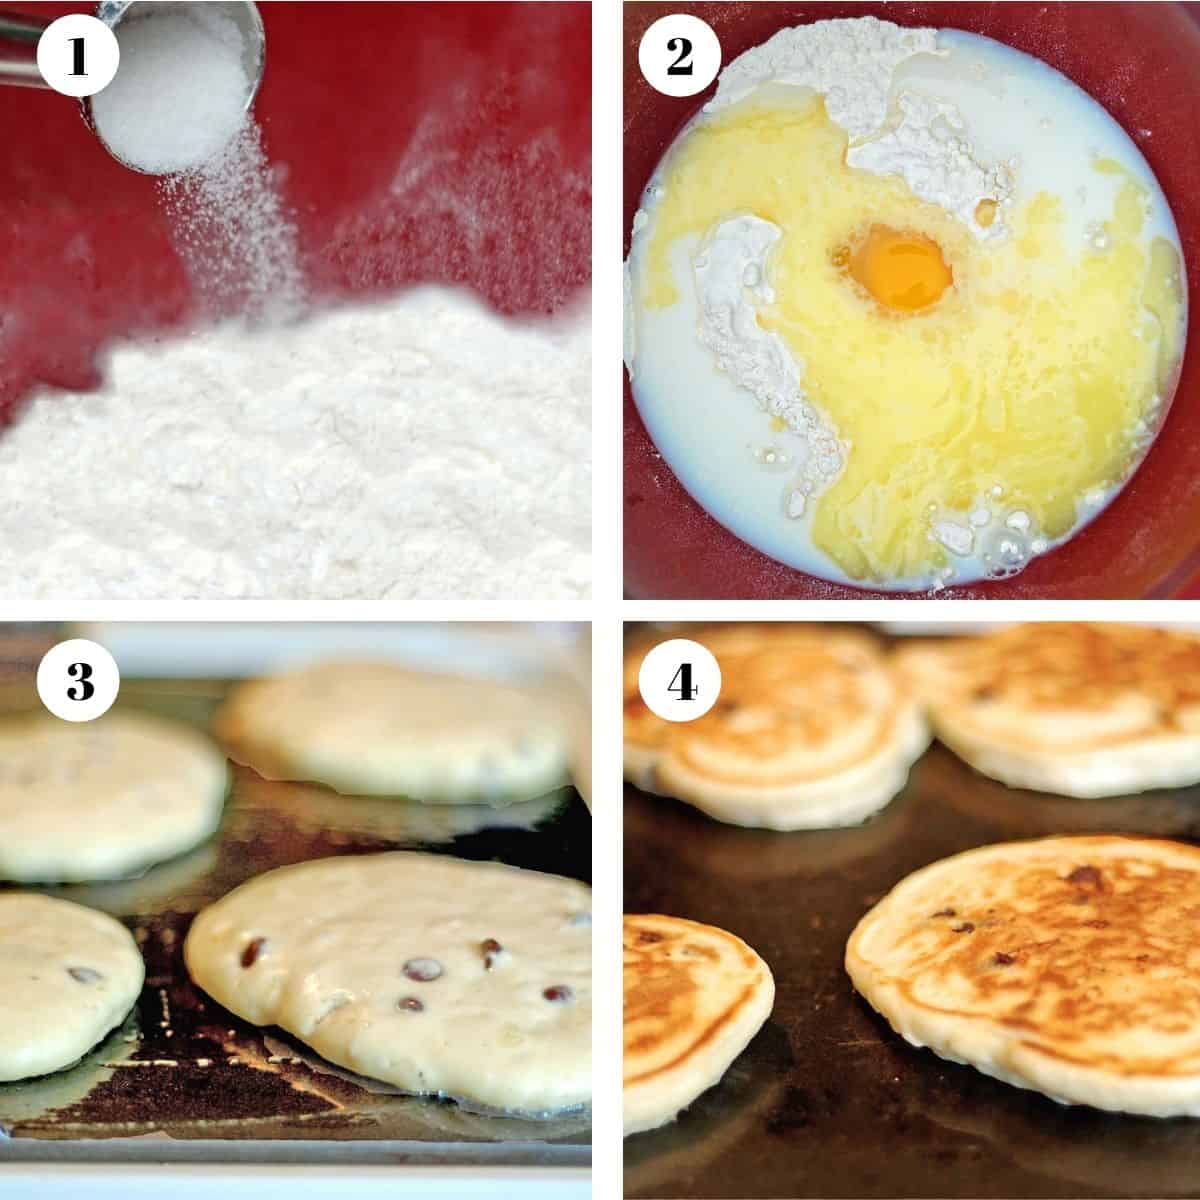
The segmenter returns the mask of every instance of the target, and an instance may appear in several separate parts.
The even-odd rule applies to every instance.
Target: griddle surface
[[[1060,1197],[1200,1196],[1200,1121],[1138,1118],[1062,1106],[909,1046],[855,994],[842,965],[845,943],[858,919],[900,879],[934,860],[987,843],[1063,833],[1134,833],[1200,841],[1200,788],[1099,801],[1083,801],[1012,790],[976,774],[936,743],[914,768],[905,792],[867,825],[840,831],[776,834],[721,825],[683,804],[627,788],[625,799],[625,911],[667,913],[718,925],[746,939],[771,965],[778,991],[773,1015],[721,1083],[702,1096],[674,1125],[625,1140],[626,1197]]]

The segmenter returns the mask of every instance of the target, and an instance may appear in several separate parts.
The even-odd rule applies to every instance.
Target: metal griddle
[[[470,1113],[449,1102],[404,1096],[329,1065],[291,1036],[277,1029],[262,1030],[233,1016],[192,984],[183,965],[182,943],[195,912],[242,882],[271,868],[315,858],[404,848],[504,863],[589,880],[591,817],[573,788],[501,812],[497,820],[526,827],[471,829],[482,810],[346,797],[321,787],[269,781],[237,765],[220,832],[209,843],[132,881],[32,888],[109,912],[132,929],[146,959],[147,979],[137,1008],[128,1021],[72,1069],[36,1080],[0,1085],[0,1161],[236,1161],[580,1167],[590,1162],[590,1120],[585,1114],[539,1121]],[[229,685],[220,681],[125,681],[116,707],[145,710],[205,727]],[[30,705],[29,683],[23,694],[0,696],[4,708]]]
[[[1200,841],[1200,788],[1097,801],[1084,801],[1008,789],[973,772],[936,743],[913,769],[906,790],[870,823],[841,831],[774,833],[723,826],[684,804],[625,789],[625,908],[631,912],[663,912],[714,924],[743,937],[770,964],[778,987],[773,1015],[721,1083],[700,1097],[672,1126],[625,1140],[626,1197],[1120,1197],[1200,1195],[1200,1121],[1139,1118],[1065,1107],[909,1046],[854,993],[842,965],[845,942],[860,916],[905,875],[939,858],[987,843],[1055,834],[1118,832]]]

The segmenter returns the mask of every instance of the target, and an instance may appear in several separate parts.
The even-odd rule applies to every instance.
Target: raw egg
[[[918,233],[900,232],[884,226],[873,224],[854,250],[844,246],[835,251],[835,262],[844,265],[850,276],[882,306],[892,312],[909,313],[922,310],[937,302],[954,280],[936,241]]]

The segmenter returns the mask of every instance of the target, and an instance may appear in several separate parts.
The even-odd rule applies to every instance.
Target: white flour
[[[811,88],[824,96],[829,117],[856,140],[877,132],[886,122],[892,78],[898,65],[916,53],[937,53],[937,37],[934,29],[908,29],[870,17],[819,21],[780,30],[767,41],[748,50],[728,64],[721,73],[717,92],[705,111],[715,111],[740,101],[758,87],[772,82]]]
[[[878,174],[902,176],[914,194],[944,208],[964,222],[980,240],[1006,236],[1003,212],[1013,189],[1006,165],[978,163],[956,107],[932,97],[905,90],[902,83],[893,96],[896,72],[905,61],[919,54],[940,55],[936,29],[908,29],[872,17],[820,21],[780,31],[766,42],[745,52],[722,70],[716,94],[704,111],[715,112],[741,100],[762,85],[773,83],[807,87],[823,95],[828,116],[851,136],[848,164]],[[986,228],[975,221],[975,208],[981,199],[995,200],[1000,208],[993,223]]]
[[[806,399],[801,383],[804,364],[797,361],[780,335],[762,329],[757,320],[757,308],[774,302],[774,294],[767,277],[767,257],[783,232],[773,223],[745,214],[724,221],[708,233],[692,262],[701,312],[698,339],[713,352],[720,369],[751,393],[761,409],[783,420],[790,430],[802,436],[807,458],[798,465],[799,481],[787,500],[789,516],[802,516],[808,497],[835,479],[843,467],[843,450],[829,420]]]
[[[206,598],[335,599],[582,598],[590,589],[590,318],[586,312],[539,326],[504,321],[459,292],[421,288],[374,307],[337,309],[302,324],[247,332],[233,323],[159,346],[133,346],[116,350],[100,393],[41,396],[0,441],[0,494],[7,520],[0,552],[0,597],[7,601]]]

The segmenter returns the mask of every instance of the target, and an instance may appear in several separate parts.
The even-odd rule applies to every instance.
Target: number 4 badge
[[[646,705],[658,716],[668,721],[685,722],[701,717],[711,709],[719,695],[722,681],[720,667],[714,655],[700,643],[684,638],[674,638],[658,644],[644,657],[639,670],[639,691]]]

